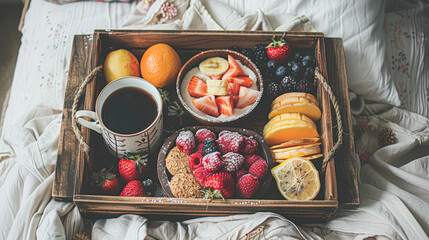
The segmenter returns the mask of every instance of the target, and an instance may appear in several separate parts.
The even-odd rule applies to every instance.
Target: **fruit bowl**
[[[222,131],[225,130],[232,132],[237,132],[244,136],[251,137],[257,141],[259,145],[258,148],[254,154],[258,155],[265,160],[268,166],[268,169],[263,182],[261,180],[260,186],[258,190],[252,199],[260,199],[264,198],[266,192],[269,188],[272,180],[271,169],[273,166],[273,160],[269,149],[267,145],[261,136],[257,133],[253,131],[245,129],[239,128],[224,127],[202,126],[195,126],[191,127],[186,127],[178,130],[174,133],[169,136],[164,143],[161,148],[158,156],[157,165],[157,171],[159,180],[162,187],[164,191],[168,197],[174,197],[170,187],[171,174],[167,171],[166,166],[166,159],[168,154],[172,148],[176,146],[176,139],[181,131],[190,131],[195,134],[198,130],[204,128],[208,129],[217,135]]]
[[[263,93],[263,81],[261,73],[255,64],[247,57],[235,51],[224,49],[217,49],[211,50],[204,51],[194,56],[185,63],[179,72],[176,83],[176,91],[181,104],[185,108],[186,112],[199,122],[206,125],[215,125],[232,123],[242,119],[249,115],[257,106],[261,100]],[[210,58],[219,57],[229,60],[229,56],[236,60],[243,68],[243,72],[250,78],[254,77],[252,84],[249,88],[253,95],[254,102],[251,104],[242,108],[237,108],[239,99],[241,94],[237,94],[242,88],[247,89],[237,83],[239,90],[236,91],[237,96],[230,96],[233,97],[237,97],[234,107],[234,114],[230,115],[221,114],[217,117],[206,114],[198,109],[197,108],[193,101],[198,98],[193,97],[188,91],[189,83],[194,71],[198,68],[201,62]],[[203,81],[213,81],[205,75]],[[218,100],[219,96],[214,96],[207,93],[207,97],[210,96]],[[260,91],[257,96],[256,91]],[[224,98],[229,96],[220,96]],[[199,73],[199,77],[203,74]],[[228,79],[228,85],[230,82]]]

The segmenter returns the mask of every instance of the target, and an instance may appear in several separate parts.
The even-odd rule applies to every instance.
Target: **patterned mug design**
[[[76,113],[77,120],[81,125],[97,132],[101,134],[108,149],[113,155],[119,158],[124,156],[128,153],[134,153],[145,152],[152,153],[158,149],[161,143],[163,130],[162,99],[158,90],[158,89],[149,82],[141,78],[135,77],[126,77],[114,81],[108,84],[100,93],[97,99],[96,104],[95,111],[81,110]],[[128,87],[133,87],[142,89],[151,95],[155,101],[157,106],[157,115],[154,121],[151,125],[142,131],[132,134],[122,134],[116,133],[110,130],[104,125],[102,117],[102,107],[108,97],[113,93],[120,89]],[[82,118],[87,117],[93,121],[88,121]]]

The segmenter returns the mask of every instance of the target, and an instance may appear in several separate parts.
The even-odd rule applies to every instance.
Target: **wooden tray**
[[[295,202],[283,200],[230,200],[223,202],[207,204],[206,200],[198,199],[188,199],[184,200],[172,199],[144,198],[126,198],[110,196],[84,195],[88,190],[88,172],[93,168],[97,168],[97,161],[91,161],[94,157],[113,160],[102,150],[101,137],[84,128],[82,130],[84,136],[92,148],[90,156],[86,156],[75,139],[70,125],[71,119],[71,106],[75,90],[82,80],[99,62],[103,60],[108,51],[118,48],[126,48],[132,50],[136,55],[141,56],[145,48],[160,41],[168,43],[177,49],[183,61],[203,49],[212,48],[225,47],[230,45],[251,46],[256,42],[267,42],[273,34],[281,35],[283,33],[265,32],[216,32],[158,31],[96,31],[93,39],[90,35],[76,36],[73,48],[65,101],[55,181],[53,191],[53,197],[58,200],[69,201],[74,195],[74,200],[81,212],[86,213],[120,214],[125,213],[150,214],[170,214],[199,216],[208,215],[221,215],[262,211],[273,211],[299,221],[321,221],[329,219],[337,208],[336,184],[332,184],[324,189],[324,199],[304,202]],[[328,66],[336,82],[331,83],[343,109],[342,113],[347,133],[345,143],[335,157],[341,156],[341,160],[336,167],[341,169],[339,185],[345,191],[340,191],[340,197],[345,205],[355,206],[359,203],[357,184],[355,170],[355,160],[353,138],[351,132],[350,109],[348,103],[348,96],[343,53],[341,39],[330,40],[329,49],[329,57],[334,63]],[[295,45],[301,47],[307,47],[309,42],[322,51],[324,43],[323,34],[295,33],[288,32],[286,38],[296,37]],[[87,86],[85,98],[79,109],[93,109],[95,96],[103,86],[98,79]],[[246,125],[250,129],[260,130],[261,126],[257,124],[259,118],[249,118],[255,120]],[[334,161],[328,167],[327,176],[335,177]],[[327,77],[326,65],[320,67]],[[259,119],[264,119],[267,115],[260,115]],[[327,63],[319,58],[319,62]]]

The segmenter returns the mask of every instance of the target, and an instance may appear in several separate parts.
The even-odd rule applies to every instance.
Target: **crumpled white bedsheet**
[[[360,169],[360,186],[361,206],[356,210],[340,209],[329,223],[297,226],[283,217],[273,213],[262,213],[224,217],[199,218],[183,222],[149,222],[144,216],[126,215],[116,218],[99,220],[85,223],[72,203],[57,202],[51,198],[51,192],[61,117],[59,113],[47,108],[37,108],[28,113],[15,124],[4,129],[0,144],[0,157],[9,157],[0,162],[0,211],[2,217],[0,228],[0,239],[71,239],[74,233],[86,230],[91,232],[93,239],[145,239],[238,239],[248,233],[257,231],[258,227],[264,227],[259,239],[275,239],[362,239],[372,236],[382,239],[427,239],[429,231],[429,157],[428,149],[429,141],[429,119],[399,108],[376,105],[367,105],[364,114],[356,119],[364,119],[375,126],[392,128],[399,140],[396,144],[381,148],[376,148],[376,138],[370,133],[362,136],[357,142],[357,150],[370,153],[369,162]],[[296,24],[288,27],[305,27],[308,22],[305,18],[294,18],[285,14],[286,20],[299,19]],[[260,24],[267,21],[262,11],[255,13],[251,22]],[[188,12],[183,15],[197,17],[202,13]],[[215,21],[218,26],[222,26],[220,21]],[[172,27],[171,22],[164,27]],[[192,20],[187,24],[195,24]],[[249,24],[249,28],[255,25]]]

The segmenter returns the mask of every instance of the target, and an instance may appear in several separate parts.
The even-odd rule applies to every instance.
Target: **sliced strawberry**
[[[251,78],[247,77],[232,77],[226,80],[230,83],[234,83],[238,84],[242,86],[249,87],[253,84],[253,80]]]
[[[236,108],[236,106],[239,100],[239,96],[237,95],[232,96],[233,99],[233,103]]]
[[[221,80],[222,79],[222,75],[218,75],[216,76],[209,76],[210,79],[215,80]]]
[[[238,63],[236,61],[231,55],[228,55],[228,60],[229,68],[224,74],[222,77],[222,80],[227,80],[228,78],[242,75],[246,75],[245,74]]]
[[[237,102],[236,107],[238,108],[243,108],[255,102],[259,96],[259,91],[241,86],[240,88],[238,104]]]
[[[229,82],[231,83],[228,83],[227,91],[228,95],[237,95],[237,96],[239,95],[240,85],[240,84]]]
[[[207,86],[205,82],[199,78],[195,76],[193,76],[190,81],[188,87],[188,91],[191,96],[196,97],[203,97],[207,95]]]
[[[221,96],[216,98],[216,102],[220,113],[226,115],[232,115],[233,113],[233,108],[234,108],[232,96]]]
[[[215,98],[213,95],[209,95],[204,97],[203,97],[196,99],[195,99],[192,101],[195,107],[199,110],[207,114],[208,114],[218,118],[219,114],[218,108],[216,103]]]

